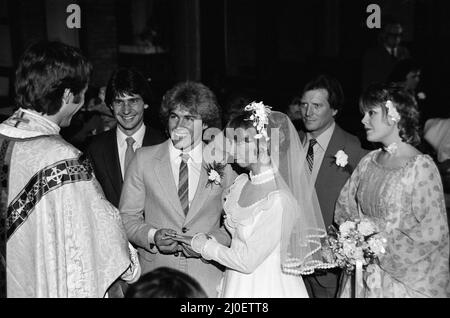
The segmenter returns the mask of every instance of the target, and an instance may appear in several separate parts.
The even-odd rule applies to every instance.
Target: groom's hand
[[[155,233],[154,238],[155,244],[157,248],[161,254],[173,254],[179,251],[179,249],[178,242],[174,240],[170,237],[170,234],[176,234],[176,231],[175,231],[171,229],[160,229]]]

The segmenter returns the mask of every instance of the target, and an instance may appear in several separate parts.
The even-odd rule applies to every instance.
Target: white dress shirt
[[[133,150],[136,151],[137,149],[142,147],[142,145],[145,133],[146,128],[144,124],[133,134],[134,135],[128,136],[121,131],[118,126],[116,129],[118,152],[121,170],[123,180],[125,172],[124,170],[125,156],[127,145],[126,138],[131,137],[136,141],[133,145]]]
[[[201,142],[196,146],[189,152],[188,151],[189,158],[187,162],[188,170],[188,191],[189,205],[190,207],[194,197],[197,190],[203,159],[202,153],[203,149],[203,145]],[[172,142],[169,142],[169,150],[170,162],[175,184],[178,190],[179,178],[179,173],[180,165],[182,160],[181,155],[182,151],[174,147]],[[150,244],[154,244],[154,235],[158,229],[149,229],[148,240]]]
[[[314,147],[314,155],[313,168],[311,174],[311,179],[314,185],[315,184],[319,170],[323,160],[325,153],[334,131],[336,123],[334,121],[333,124],[320,135],[316,139],[317,143]],[[306,155],[309,145],[309,141],[314,138],[307,132],[304,145],[305,153]]]

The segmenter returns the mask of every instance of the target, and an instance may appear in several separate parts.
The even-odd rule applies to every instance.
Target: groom
[[[220,185],[209,184],[207,172],[204,164],[202,134],[206,128],[220,126],[220,110],[213,92],[201,83],[184,82],[177,85],[167,92],[163,98],[161,109],[161,116],[166,123],[170,139],[160,145],[139,148],[130,164],[124,183],[119,206],[122,218],[129,240],[138,247],[141,265],[143,274],[161,266],[165,266],[180,270],[197,279],[210,297],[216,296],[216,289],[221,279],[223,270],[218,264],[206,261],[185,245],[180,245],[169,236],[174,233],[178,233],[192,236],[199,232],[209,233],[213,239],[228,246],[231,240],[229,234],[221,224],[222,210],[221,194],[234,180],[236,175],[228,164],[224,169],[224,175]]]

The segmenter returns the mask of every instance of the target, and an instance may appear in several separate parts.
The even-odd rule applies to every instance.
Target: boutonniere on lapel
[[[206,165],[206,169],[208,177],[207,185],[205,186],[221,185],[224,175],[224,171],[225,165],[214,161],[213,163],[209,163]]]
[[[352,169],[351,168],[349,164],[348,166],[348,156],[343,150],[339,150],[335,155],[334,157],[335,159],[335,164],[339,167],[350,173],[352,173]]]
[[[348,156],[343,150],[339,150],[335,155],[335,162],[337,166],[345,168],[347,166],[348,162]]]

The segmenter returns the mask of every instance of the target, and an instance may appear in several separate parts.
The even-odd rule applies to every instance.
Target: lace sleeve
[[[214,240],[200,236],[195,244],[197,249],[201,248],[201,253],[204,258],[214,260],[225,266],[244,273],[252,273],[268,256],[280,244],[282,215],[281,211],[283,204],[280,195],[273,195],[271,199],[272,204],[263,206],[268,210],[260,210],[254,218],[253,230],[248,237],[234,236],[231,247],[224,246]]]

